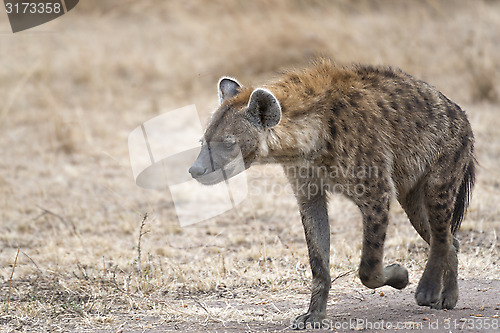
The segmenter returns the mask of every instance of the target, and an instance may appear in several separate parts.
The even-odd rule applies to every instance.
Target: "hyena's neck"
[[[262,133],[259,142],[259,163],[302,163],[307,159],[313,158],[319,154],[324,142],[324,137],[321,132],[320,119],[311,117],[308,120],[294,120],[282,119],[279,125]]]
[[[283,80],[268,85],[265,87],[276,96],[282,107],[282,117],[278,125],[261,133],[259,152],[260,162],[266,163],[271,162],[289,162],[297,164],[320,157],[330,136],[328,128],[324,123],[324,118],[321,111],[327,98],[331,99],[333,92],[327,94],[328,88],[331,84],[332,80],[329,70],[318,69],[317,73],[312,73],[309,78],[307,74],[295,75],[291,74]],[[326,66],[330,70],[330,65],[321,65],[321,69]]]

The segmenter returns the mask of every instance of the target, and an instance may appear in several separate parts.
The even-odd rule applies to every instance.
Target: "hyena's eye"
[[[233,148],[236,144],[236,142],[230,141],[227,141],[223,142],[223,144],[224,148],[229,149]]]

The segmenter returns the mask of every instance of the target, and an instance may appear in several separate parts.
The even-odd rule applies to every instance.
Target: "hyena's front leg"
[[[378,200],[365,202],[359,205],[363,216],[363,235],[364,237],[362,249],[362,255],[359,270],[359,276],[363,284],[369,288],[374,289],[386,285],[399,289],[406,287],[408,283],[408,273],[406,269],[398,264],[394,264],[384,267],[383,264],[384,244],[388,222],[389,204],[389,194],[385,194]]]
[[[309,260],[312,272],[312,290],[311,299],[308,312],[296,318],[295,325],[298,328],[305,328],[309,325],[316,328],[321,327],[321,323],[326,315],[326,308],[329,290],[331,285],[331,280],[329,268],[330,240],[330,234],[325,195],[321,195],[303,201],[299,203],[301,216],[308,248]]]
[[[326,315],[326,308],[329,290],[331,285],[331,280],[329,268],[330,240],[330,232],[327,209],[326,198],[326,193],[319,187],[315,186],[315,183],[310,183],[304,184],[299,180],[299,186],[292,185],[295,190],[298,202],[308,248],[309,260],[312,272],[312,292],[311,299],[308,311],[295,319],[293,327],[297,329],[312,328],[320,328]]]

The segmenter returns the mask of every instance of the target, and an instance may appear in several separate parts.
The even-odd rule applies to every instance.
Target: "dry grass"
[[[0,67],[0,190],[0,298],[2,302],[0,326],[4,331],[83,330],[95,327],[117,330],[124,321],[132,321],[135,316],[152,316],[166,322],[245,321],[255,320],[272,321],[287,320],[305,309],[310,278],[304,237],[293,196],[273,194],[271,184],[286,184],[277,167],[258,167],[250,170],[251,193],[238,210],[188,228],[179,228],[169,194],[140,190],[132,179],[127,150],[127,135],[135,126],[164,111],[195,103],[204,118],[216,104],[216,82],[220,75],[232,75],[244,81],[262,82],[285,68],[304,65],[317,55],[329,56],[342,63],[357,62],[396,65],[434,85],[467,109],[477,137],[477,156],[481,166],[471,208],[461,232],[460,274],[462,278],[499,278],[498,209],[500,205],[500,127],[498,97],[500,58],[500,3],[492,1],[434,1],[410,2],[390,1],[213,1],[209,7],[203,2],[126,1],[83,1],[72,13],[34,30],[14,35],[0,34],[0,56],[5,66]],[[361,217],[354,205],[339,196],[331,200],[332,246],[331,276],[338,276],[331,294],[357,290],[368,293],[356,277],[361,243]],[[387,241],[386,261],[399,261],[408,267],[413,288],[424,267],[427,249],[411,227],[398,204],[392,207],[390,230]],[[252,307],[242,308],[206,305],[236,297]],[[291,307],[276,309],[262,306],[278,299],[288,299]],[[148,230],[141,238],[141,256],[138,264],[138,234]],[[17,248],[21,249],[11,281]],[[150,217],[140,232],[145,212]]]

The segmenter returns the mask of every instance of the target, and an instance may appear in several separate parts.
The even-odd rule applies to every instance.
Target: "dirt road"
[[[387,289],[373,293],[352,292],[344,294],[333,294],[328,309],[328,319],[324,322],[327,326],[317,332],[326,331],[338,332],[353,331],[378,332],[407,332],[411,331],[432,332],[499,332],[500,322],[500,299],[497,294],[500,287],[500,281],[494,280],[459,280],[461,296],[456,308],[448,311],[435,310],[417,306],[414,300],[414,286],[402,291]],[[149,316],[145,317],[127,316],[120,326],[120,332],[132,332],[140,330],[146,332],[289,332],[293,331],[289,321],[275,322],[260,321],[246,322],[218,322],[216,318],[202,318],[197,322],[189,323],[167,322],[163,321],[158,317]],[[287,301],[255,305],[255,300],[234,298],[230,299],[220,299],[204,301],[196,300],[200,306],[204,307],[208,314],[213,308],[226,307],[233,307],[243,310],[249,307],[254,307],[256,311],[261,311],[263,317],[266,312],[288,311],[290,307],[304,307],[308,295],[303,295],[304,301],[302,305]]]

